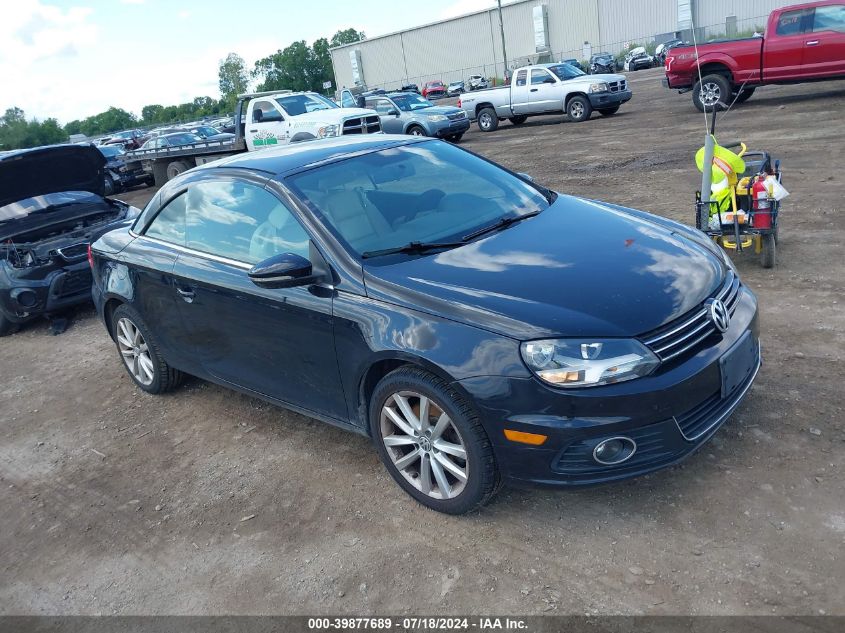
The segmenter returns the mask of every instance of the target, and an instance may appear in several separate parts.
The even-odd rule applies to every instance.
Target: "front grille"
[[[626,90],[627,86],[626,80],[622,80],[620,81],[608,82],[608,87],[610,92],[618,92]]]
[[[57,297],[65,297],[78,294],[85,290],[90,290],[92,283],[92,276],[88,267],[81,270],[67,272],[59,281],[55,288],[54,293]]]
[[[56,250],[57,254],[66,261],[71,262],[78,261],[86,257],[88,245],[87,243],[82,243],[62,248]]]
[[[450,120],[456,120],[465,119],[467,115],[465,111],[461,111],[459,112],[454,113],[447,115],[449,119]]]
[[[667,441],[673,431],[670,420],[626,431],[619,434],[633,439],[637,447],[633,456],[623,463],[613,466],[601,465],[593,460],[593,451],[596,445],[605,436],[589,439],[579,440],[569,445],[552,465],[553,469],[558,472],[575,475],[586,475],[597,473],[623,472],[630,469],[636,469],[647,464],[658,464],[671,461],[677,457],[679,447],[670,445]]]
[[[695,350],[707,338],[717,331],[706,306],[701,305],[694,312],[674,321],[654,332],[645,336],[642,340],[658,357],[662,361],[668,361]],[[739,292],[741,284],[738,277],[730,270],[727,279],[715,297],[723,302],[732,317],[738,304]]]
[[[748,389],[756,376],[756,371],[752,371],[743,384],[736,388],[733,392],[723,399],[719,390],[698,405],[685,413],[674,418],[682,434],[687,441],[697,441],[724,421],[737,405]]]
[[[372,115],[364,117],[357,117],[348,119],[343,122],[343,135],[356,134],[376,133],[381,131],[380,121],[378,115]]]

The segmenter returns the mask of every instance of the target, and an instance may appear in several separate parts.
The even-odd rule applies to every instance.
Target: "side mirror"
[[[303,257],[293,253],[283,253],[266,259],[254,265],[248,273],[250,280],[257,285],[264,288],[284,288],[305,285],[313,282],[317,279],[313,274],[311,262]]]
[[[395,116],[397,117],[400,115],[399,114],[398,110],[394,109],[389,109],[386,114],[391,116]]]
[[[544,83],[552,84],[556,83],[556,80],[555,79],[551,77],[547,77],[543,82]]]

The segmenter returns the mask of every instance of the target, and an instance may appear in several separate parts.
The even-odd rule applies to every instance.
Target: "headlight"
[[[597,82],[599,83],[594,83],[590,85],[589,91],[592,93],[606,92],[608,89],[607,82]]]
[[[338,135],[338,125],[334,124],[319,128],[318,133],[318,137],[321,138],[333,137]]]
[[[660,364],[658,358],[640,342],[632,339],[558,339],[526,342],[521,345],[522,357],[530,369],[543,381],[554,386],[572,388],[588,387],[616,383],[648,375]]]
[[[440,122],[448,120],[448,117],[444,115],[439,114],[436,114],[432,115],[426,115],[426,117],[429,121],[436,122]]]

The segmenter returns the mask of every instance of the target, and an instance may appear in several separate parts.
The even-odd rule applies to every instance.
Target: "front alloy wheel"
[[[436,499],[449,499],[457,496],[463,492],[469,473],[466,448],[459,432],[446,412],[434,401],[419,393],[403,391],[390,396],[382,408],[380,421],[382,440],[393,464],[406,481],[424,494]]]

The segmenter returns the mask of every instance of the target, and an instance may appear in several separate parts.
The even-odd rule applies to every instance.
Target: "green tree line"
[[[221,97],[217,99],[207,96],[196,97],[191,102],[166,106],[155,104],[146,105],[141,109],[140,118],[124,109],[112,106],[105,111],[80,120],[73,120],[61,126],[55,118],[27,119],[24,110],[15,106],[8,108],[0,119],[0,151],[66,142],[70,134],[83,134],[91,138],[122,130],[189,121],[211,115],[225,115],[233,111],[238,95],[248,91],[251,81],[256,81],[258,91],[288,89],[298,91],[312,90],[322,92],[325,80],[335,84],[329,48],[365,39],[365,35],[352,27],[335,33],[330,39],[321,38],[309,45],[303,40],[294,42],[287,47],[257,61],[249,71],[243,59],[235,53],[231,53],[219,63],[218,74]]]

